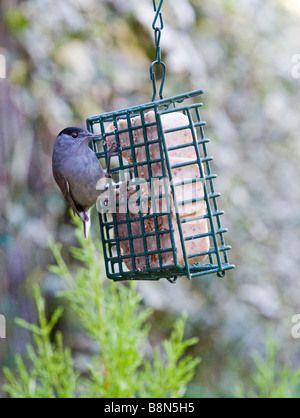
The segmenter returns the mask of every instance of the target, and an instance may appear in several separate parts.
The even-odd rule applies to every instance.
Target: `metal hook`
[[[162,99],[163,99],[163,92],[166,76],[166,64],[161,61],[154,61],[151,66],[150,69],[150,77],[152,81],[153,85],[153,96],[152,101],[155,101],[157,94],[156,76],[155,74],[154,67],[158,65],[161,65],[163,69],[163,73],[162,77],[161,84],[159,91],[159,98]]]
[[[156,13],[152,27],[153,27],[153,30],[159,30],[161,31],[164,27],[164,25],[161,11],[163,3],[164,0],[161,0],[159,5],[157,9],[156,2],[156,0],[153,0],[154,11],[156,12]],[[157,27],[156,24],[159,18],[160,20],[160,27]]]
[[[157,89],[156,78],[155,69],[154,71],[155,66],[161,65],[162,69],[162,76],[161,85],[159,91],[159,98],[163,100],[163,90],[165,82],[166,74],[166,65],[162,62],[161,57],[161,49],[160,45],[162,28],[164,28],[164,24],[162,15],[161,11],[163,4],[163,0],[161,0],[157,8],[156,1],[157,0],[153,0],[153,3],[155,14],[156,12],[152,27],[155,32],[155,44],[156,48],[155,61],[151,64],[150,71],[150,76],[153,86],[153,96],[152,101],[155,101],[157,94]],[[160,19],[160,26],[156,24]]]
[[[222,272],[218,272],[217,275],[219,278],[224,278],[226,276],[226,272],[224,269]]]

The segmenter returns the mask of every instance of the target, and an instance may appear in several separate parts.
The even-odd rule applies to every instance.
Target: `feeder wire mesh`
[[[215,273],[223,277],[227,270],[235,267],[229,263],[227,251],[231,248],[225,244],[224,234],[228,231],[221,226],[221,216],[225,213],[218,209],[217,200],[221,194],[215,192],[213,180],[217,177],[211,172],[210,162],[214,159],[207,154],[207,139],[204,132],[205,123],[201,118],[200,111],[202,103],[184,104],[187,100],[203,94],[202,89],[168,99],[164,99],[146,104],[89,118],[87,122],[90,132],[100,132],[103,140],[95,140],[93,146],[98,158],[107,161],[109,148],[114,141],[118,144],[119,154],[114,167],[111,171],[114,179],[110,184],[109,189],[97,202],[99,214],[106,269],[108,277],[116,281],[125,280],[158,280],[162,278],[172,279],[183,275],[190,279],[208,274]],[[153,185],[154,179],[160,182],[158,192]],[[184,187],[189,191],[182,194]]]

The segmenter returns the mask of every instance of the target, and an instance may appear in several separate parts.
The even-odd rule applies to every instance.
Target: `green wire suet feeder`
[[[119,152],[106,193],[98,199],[97,205],[99,216],[107,277],[115,281],[130,280],[157,280],[165,278],[172,282],[182,275],[189,279],[214,273],[221,277],[225,276],[226,271],[235,268],[229,262],[227,251],[231,248],[225,244],[224,234],[228,231],[221,226],[221,216],[225,213],[218,209],[217,200],[221,194],[215,192],[214,181],[216,177],[211,171],[210,162],[214,159],[207,154],[207,139],[204,132],[205,123],[201,118],[200,111],[202,103],[194,103],[203,93],[202,89],[163,100],[163,92],[166,70],[166,66],[161,60],[160,40],[163,23],[161,12],[163,1],[157,6],[153,0],[156,15],[153,25],[156,42],[156,58],[151,66],[150,71],[154,94],[152,102],[129,108],[88,118],[87,125],[89,130],[101,134],[102,140],[94,140],[93,147],[100,161],[108,163],[108,150],[114,143]],[[156,99],[157,92],[155,70],[158,65],[164,70],[159,93],[159,100]]]

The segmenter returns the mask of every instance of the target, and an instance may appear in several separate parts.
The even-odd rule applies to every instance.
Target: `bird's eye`
[[[72,135],[72,136],[74,139],[78,138],[78,133],[74,132]]]

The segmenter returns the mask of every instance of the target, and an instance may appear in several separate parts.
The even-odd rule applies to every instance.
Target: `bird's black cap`
[[[73,136],[75,133],[79,135],[83,133],[88,133],[88,131],[82,128],[74,127],[69,127],[60,132],[59,136],[64,135]]]

